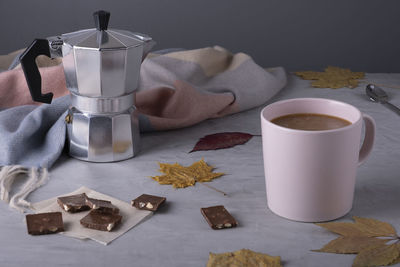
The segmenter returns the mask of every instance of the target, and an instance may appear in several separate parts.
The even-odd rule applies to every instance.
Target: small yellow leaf
[[[391,265],[399,256],[399,251],[396,244],[389,245],[385,245],[378,247],[370,249],[363,250],[358,254],[353,263],[352,267],[363,267],[384,266]]]
[[[331,241],[322,248],[318,250],[314,250],[312,251],[321,252],[335,253],[344,254],[354,254],[358,253],[363,250],[375,248],[384,245],[389,240],[385,239],[380,239],[371,237],[357,236],[349,236],[347,237],[340,237],[336,239]]]
[[[206,267],[282,267],[281,262],[279,256],[269,256],[271,255],[255,252],[247,249],[243,249],[234,252],[230,252],[218,254],[210,253],[208,262]]]
[[[338,67],[328,66],[324,72],[305,71],[295,72],[296,75],[306,80],[312,80],[314,81],[310,84],[314,87],[321,88],[333,88],[333,89],[345,87],[354,88],[358,86],[358,79],[364,78],[364,72],[353,72],[348,69],[343,69]]]
[[[173,164],[159,163],[160,167],[160,172],[165,174],[161,176],[156,176],[150,177],[155,180],[161,184],[172,184],[174,188],[183,188],[189,186],[193,186],[197,182],[208,182],[225,174],[223,173],[216,173],[212,172],[213,167],[208,165],[202,158],[200,161],[193,163],[190,167],[185,167],[177,163]]]
[[[393,237],[397,236],[396,231],[393,227],[393,226],[388,223],[373,219],[369,218],[363,218],[354,216],[353,218],[357,224],[361,224],[365,226],[371,234],[375,234],[375,236],[393,236]]]

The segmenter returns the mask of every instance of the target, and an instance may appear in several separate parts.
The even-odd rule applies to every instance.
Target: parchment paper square
[[[85,228],[80,223],[80,219],[87,215],[89,211],[85,211],[76,213],[68,213],[59,206],[57,202],[57,197],[32,204],[32,207],[36,213],[61,211],[64,223],[65,231],[59,233],[67,236],[82,239],[91,239],[104,245],[108,244],[131,229],[145,218],[151,215],[154,212],[143,210],[139,210],[132,206],[128,203],[90,189],[85,187],[81,187],[75,191],[60,196],[65,196],[85,193],[88,197],[111,201],[113,205],[117,206],[120,210],[120,215],[123,215],[121,224],[110,232],[101,231]]]

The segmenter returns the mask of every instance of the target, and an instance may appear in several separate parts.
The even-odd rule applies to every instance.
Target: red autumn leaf
[[[224,132],[222,133],[218,133],[204,136],[198,141],[193,149],[189,153],[197,151],[206,150],[212,150],[228,148],[245,143],[253,137],[254,135],[246,133],[238,132]]]

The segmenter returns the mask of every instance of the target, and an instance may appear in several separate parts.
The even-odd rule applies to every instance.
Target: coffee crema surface
[[[280,126],[292,129],[312,131],[329,130],[340,128],[347,126],[351,124],[351,122],[339,117],[322,114],[308,113],[294,113],[296,114],[291,114],[278,117],[271,120],[271,122]]]

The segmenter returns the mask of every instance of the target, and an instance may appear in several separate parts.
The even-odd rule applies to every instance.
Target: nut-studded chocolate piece
[[[142,194],[142,195],[131,201],[131,205],[139,209],[143,210],[156,211],[162,203],[163,204],[166,200],[166,198],[164,197],[154,196],[155,195]]]
[[[201,212],[208,223],[211,227],[213,229],[218,230],[220,229],[236,227],[238,223],[237,222],[231,214],[226,210],[224,206],[220,205],[221,206],[216,206],[205,208],[201,208]]]
[[[95,199],[87,197],[86,200],[86,204],[92,209],[96,209],[100,211],[118,214],[119,213],[119,209],[109,201],[105,200]]]
[[[110,231],[117,225],[121,222],[122,216],[117,214],[104,212],[97,210],[91,210],[87,215],[80,220],[81,225],[82,225],[87,228],[104,231]]]
[[[87,197],[85,193],[81,194],[73,195],[61,197],[58,197],[57,200],[58,203],[63,210],[73,213],[88,210],[91,208],[86,204],[86,199]]]
[[[48,213],[30,214],[26,215],[26,220],[28,233],[32,235],[37,235],[52,234],[64,231],[62,216],[61,212],[50,212]]]

